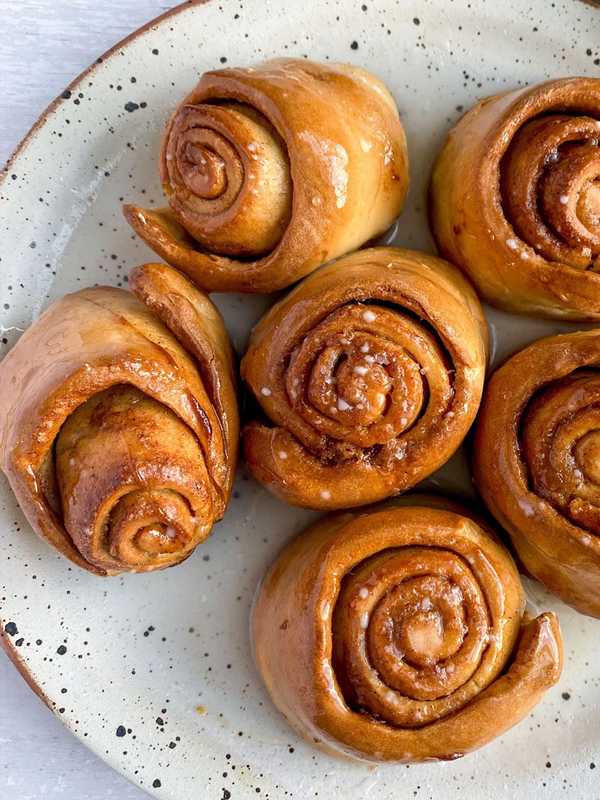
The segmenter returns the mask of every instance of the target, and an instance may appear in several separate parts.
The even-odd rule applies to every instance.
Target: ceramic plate
[[[273,707],[252,662],[248,628],[252,599],[261,575],[283,546],[317,515],[282,505],[240,469],[227,518],[185,564],[161,573],[100,579],[71,566],[32,533],[2,477],[0,534],[4,559],[2,603],[5,647],[25,677],[76,736],[113,767],[156,797],[178,800],[264,797],[273,798],[462,798],[598,798],[600,768],[600,622],[575,614],[535,584],[528,584],[533,605],[558,611],[565,639],[566,659],[562,680],[523,723],[483,750],[454,763],[406,767],[373,767],[350,764],[322,755],[297,739]],[[7,351],[44,308],[66,293],[96,283],[124,286],[130,268],[155,256],[134,236],[121,215],[122,201],[163,204],[156,166],[160,134],[169,113],[204,71],[226,64],[245,65],[281,54],[355,63],[372,70],[392,89],[408,138],[412,183],[407,207],[391,239],[395,244],[432,251],[425,215],[425,190],[434,155],[462,111],[487,94],[551,77],[599,74],[600,10],[577,0],[428,0],[301,0],[210,1],[183,5],[115,47],[72,84],[46,112],[9,163],[2,187],[4,216],[2,281],[3,351]],[[535,322],[490,312],[495,361],[541,335],[571,329],[568,325]],[[238,351],[243,351],[251,327],[270,303],[268,297],[216,296]],[[460,496],[472,492],[464,454],[459,454],[428,482]]]

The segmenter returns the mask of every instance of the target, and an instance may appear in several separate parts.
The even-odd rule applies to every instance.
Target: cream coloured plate
[[[373,767],[349,764],[320,754],[298,739],[274,709],[252,663],[248,627],[252,598],[260,576],[282,547],[317,515],[281,505],[241,469],[227,518],[184,565],[161,573],[102,580],[72,567],[32,533],[2,477],[0,537],[4,556],[2,602],[5,646],[27,679],[75,734],[112,766],[156,797],[178,800],[264,797],[273,798],[460,798],[464,800],[566,797],[591,800],[600,794],[600,623],[577,614],[529,582],[529,601],[560,614],[567,658],[562,680],[523,723],[486,748],[457,762],[414,767]],[[37,124],[9,164],[3,180],[2,348],[5,353],[44,308],[63,294],[94,283],[124,285],[129,268],[155,256],[135,238],[121,216],[121,202],[163,203],[155,165],[161,130],[170,111],[204,71],[225,64],[247,64],[280,54],[362,64],[384,80],[396,98],[408,137],[412,182],[407,207],[389,242],[432,251],[425,215],[425,190],[434,155],[453,123],[477,98],[525,83],[566,75],[600,75],[600,10],[577,0],[397,0],[301,0],[212,0],[181,6],[116,47],[69,87]],[[570,325],[535,322],[490,311],[495,361],[543,334],[573,329]],[[223,295],[216,297],[238,351],[243,352],[250,329],[269,303],[269,298]],[[427,482],[459,496],[473,493],[462,452]]]

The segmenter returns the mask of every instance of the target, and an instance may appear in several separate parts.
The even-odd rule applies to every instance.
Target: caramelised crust
[[[494,374],[486,389],[477,425],[474,454],[474,474],[479,491],[491,511],[510,534],[519,558],[528,571],[565,602],[583,613],[600,618],[600,328],[538,340],[512,357]]]
[[[300,279],[320,265],[354,249],[384,231],[401,212],[409,183],[405,137],[392,96],[378,79],[363,69],[342,64],[319,64],[300,59],[279,59],[249,68],[232,68],[206,73],[173,113],[164,133],[160,156],[160,175],[171,208],[145,209],[130,204],[123,207],[126,219],[151,248],[207,291],[267,292],[283,288]]]
[[[483,746],[522,720],[560,676],[563,654],[558,620],[547,612],[532,620],[524,612],[524,593],[513,559],[483,523],[453,504],[407,497],[381,509],[328,516],[291,543],[271,567],[258,594],[253,621],[255,659],[271,697],[288,723],[310,743],[333,755],[370,761],[408,763],[454,759]]]
[[[488,97],[466,113],[450,133],[435,163],[430,190],[430,210],[432,226],[441,254],[464,271],[485,301],[508,311],[582,321],[600,320],[600,101],[600,79],[570,78],[550,81]]]
[[[474,291],[453,267],[437,258],[417,252],[390,248],[376,248],[357,252],[315,271],[269,310],[254,331],[242,365],[242,376],[275,427],[259,421],[250,422],[243,431],[244,456],[253,474],[275,494],[293,505],[331,510],[365,504],[403,492],[436,470],[456,451],[476,416],[482,392],[486,365],[487,327]]]
[[[85,289],[55,302],[25,333],[0,366],[0,396],[3,400],[0,433],[1,465],[29,522],[38,534],[79,566],[101,575],[125,571],[147,571],[179,563],[209,534],[213,523],[224,515],[230,494],[237,454],[239,427],[233,358],[223,321],[211,301],[174,270],[160,263],[135,268],[130,276],[131,288],[145,303],[120,288],[100,287]]]

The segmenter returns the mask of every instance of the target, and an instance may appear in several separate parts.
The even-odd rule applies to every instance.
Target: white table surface
[[[91,62],[118,41],[145,23],[178,3],[165,0],[0,0],[0,163],[4,163],[15,147],[51,101]],[[65,800],[143,800],[148,796],[116,773],[70,734],[59,721],[32,692],[0,649],[0,796],[5,800],[34,800],[50,798]]]

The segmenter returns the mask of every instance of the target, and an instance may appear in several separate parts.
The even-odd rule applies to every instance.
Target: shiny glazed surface
[[[430,189],[430,208],[432,228],[441,254],[463,270],[484,300],[508,311],[582,321],[600,320],[600,78],[581,78],[553,80],[488,97],[466,113],[450,133],[435,163]]]
[[[222,318],[213,303],[181,275],[163,264],[146,264],[130,274],[131,293],[112,287],[87,288],[57,301],[34,323],[0,365],[0,395],[2,402],[0,437],[1,465],[22,508],[35,531],[77,565],[98,574],[150,571],[180,563],[208,536],[213,524],[225,514],[235,470],[239,424],[232,353]]]
[[[567,603],[584,613],[600,618],[600,329],[591,330],[541,339],[513,356],[495,373],[487,386],[477,424],[474,451],[474,470],[477,486],[488,507],[511,536],[513,544],[526,570]]]
[[[391,797],[433,794],[436,799],[546,800],[551,794],[564,795],[564,779],[577,800],[597,800],[600,699],[595,666],[599,660],[598,620],[577,613],[534,581],[525,581],[528,602],[559,615],[565,646],[564,674],[523,723],[466,758],[414,768],[342,762],[314,749],[294,734],[269,699],[249,652],[248,615],[258,580],[285,544],[315,521],[316,513],[282,504],[241,468],[225,518],[190,558],[176,568],[144,574],[124,574],[108,582],[74,566],[34,534],[17,505],[5,475],[0,475],[2,518],[0,537],[9,568],[2,570],[3,621],[14,621],[19,633],[4,636],[24,673],[36,684],[73,735],[150,795],[170,800],[213,800],[230,790],[233,800],[282,796],[302,800],[310,796],[386,800]],[[133,266],[157,259],[121,218],[120,203],[129,200],[153,207],[167,204],[155,169],[161,134],[174,106],[204,73],[226,64],[250,65],[281,54],[362,65],[385,82],[398,104],[410,151],[411,188],[393,240],[394,245],[433,253],[423,202],[434,158],[459,116],[482,96],[563,75],[599,75],[594,63],[600,23],[599,10],[578,0],[535,0],[526,7],[511,0],[431,0],[414,12],[405,1],[340,4],[331,0],[272,3],[211,2],[188,6],[106,57],[63,98],[21,151],[1,186],[9,230],[2,233],[3,249],[11,254],[0,266],[0,291],[11,309],[0,308],[5,328],[27,328],[43,309],[67,293],[93,283],[119,285]],[[574,328],[569,323],[518,318],[486,307],[495,364],[535,339]],[[239,354],[246,350],[248,332],[273,302],[271,296],[220,294],[213,296]],[[453,458],[427,480],[427,486],[457,496],[473,493],[464,444]],[[3,335],[9,351],[21,334],[13,329]],[[119,723],[133,728],[123,739],[114,734]],[[130,113],[123,108],[128,101],[148,104]],[[56,650],[68,634],[67,654],[57,657]],[[164,708],[165,732],[155,723]]]
[[[271,308],[255,329],[242,364],[242,376],[273,425],[256,420],[247,424],[243,433],[244,457],[254,475],[275,495],[293,504],[309,508],[340,509],[373,502],[409,489],[447,461],[461,443],[475,417],[480,402],[487,359],[487,333],[483,313],[472,289],[451,265],[424,253],[382,247],[360,251],[326,266],[313,273]]]
[[[556,616],[546,612],[533,619],[524,613],[524,594],[514,561],[487,527],[457,506],[439,498],[407,498],[383,508],[326,517],[291,543],[276,560],[261,586],[254,613],[253,631],[256,662],[274,702],[289,723],[312,744],[334,755],[373,761],[410,763],[456,759],[484,745],[520,721],[561,676],[562,641]]]
[[[322,264],[356,248],[385,231],[402,211],[409,181],[405,135],[393,99],[381,81],[362,68],[341,64],[318,64],[302,59],[278,59],[248,68],[228,68],[206,73],[173,113],[163,136],[159,161],[160,178],[171,208],[143,209],[133,204],[123,207],[128,222],[150,247],[208,291],[272,292],[292,284]]]

